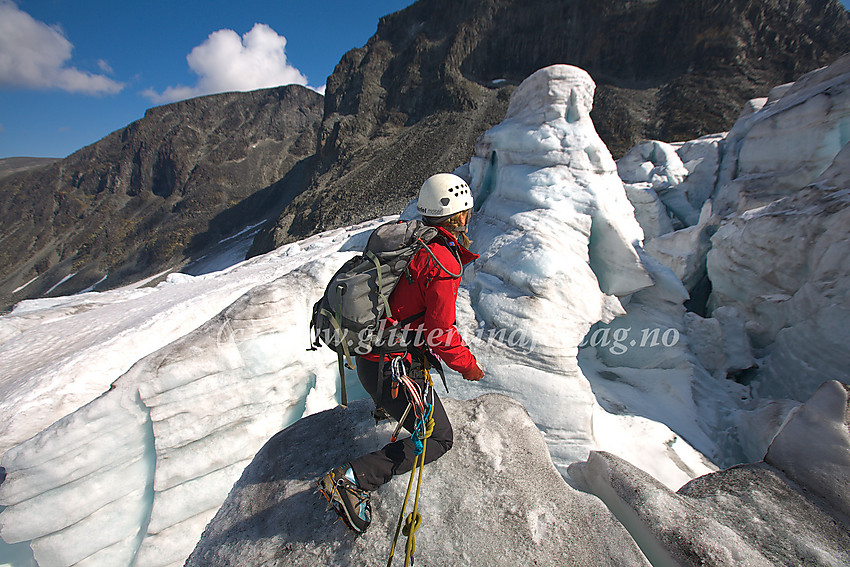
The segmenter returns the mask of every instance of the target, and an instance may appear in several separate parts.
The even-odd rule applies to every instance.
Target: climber
[[[320,488],[349,527],[359,534],[365,531],[371,520],[369,493],[394,477],[412,470],[417,449],[413,436],[417,419],[408,409],[408,398],[397,390],[399,374],[405,374],[417,385],[432,407],[433,429],[427,441],[424,464],[436,460],[452,447],[452,428],[439,398],[429,384],[428,369],[434,354],[466,380],[477,381],[483,378],[484,372],[455,327],[456,301],[463,266],[479,257],[468,250],[469,240],[466,234],[473,204],[472,194],[466,182],[454,174],[437,174],[427,179],[419,191],[417,209],[424,223],[438,228],[438,236],[414,255],[408,267],[410,277],[402,277],[389,299],[392,314],[398,321],[423,314],[406,327],[416,329],[426,340],[422,347],[390,361],[379,358],[387,355],[369,354],[356,357],[356,369],[360,382],[373,399],[377,408],[381,408],[413,435],[390,443],[379,450],[362,456],[332,470],[318,481]]]

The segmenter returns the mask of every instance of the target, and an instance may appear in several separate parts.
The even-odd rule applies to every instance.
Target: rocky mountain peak
[[[586,70],[596,84],[591,119],[615,159],[645,138],[675,142],[729,129],[747,101],[838,58],[850,43],[850,16],[837,0],[440,0],[422,0],[382,19],[368,44],[345,54],[328,80],[325,98],[298,86],[203,97],[151,109],[144,118],[61,161],[0,179],[0,220],[5,234],[0,251],[0,307],[24,298],[79,291],[100,282],[101,289],[174,268],[225,235],[268,216],[277,217],[255,239],[250,256],[325,230],[401,211],[426,177],[439,171],[452,171],[469,160],[479,136],[504,118],[513,88],[536,70],[554,64],[570,64]]]
[[[305,184],[304,167],[316,150],[316,135],[322,112],[322,96],[311,90],[295,85],[243,93],[233,92],[197,98],[149,109],[143,118],[60,161],[0,178],[0,224],[4,232],[0,254],[0,305],[50,293],[72,293],[94,285],[114,286],[178,266],[191,256],[251,222],[260,222],[269,209],[280,209]]]
[[[401,210],[427,176],[439,171],[450,171],[467,161],[478,136],[503,119],[512,87],[540,68],[561,63],[585,68],[597,85],[591,116],[601,137],[616,158],[645,138],[678,142],[730,129],[748,99],[766,95],[771,88],[838,59],[850,44],[850,16],[837,0],[534,0],[520,2],[516,0],[420,0],[407,8],[381,19],[376,33],[364,47],[347,52],[328,79],[324,115],[317,144],[320,163],[308,188],[256,241],[252,255],[324,230]]]

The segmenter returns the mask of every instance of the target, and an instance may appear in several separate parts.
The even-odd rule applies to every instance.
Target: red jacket
[[[423,337],[434,352],[451,368],[463,374],[475,369],[476,360],[455,327],[457,295],[461,278],[454,278],[438,266],[427,250],[422,249],[412,259],[408,267],[413,280],[412,284],[404,275],[389,298],[390,307],[395,320],[402,321],[419,313],[426,313],[405,327],[415,329],[422,325],[424,330]],[[443,238],[439,237],[426,246],[446,269],[456,274],[461,273],[462,267],[479,257],[458,243],[455,237],[445,229],[437,227]],[[378,360],[378,355],[365,355],[367,359]],[[457,250],[461,264],[450,248]]]

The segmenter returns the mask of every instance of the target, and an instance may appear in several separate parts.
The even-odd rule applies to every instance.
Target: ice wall
[[[850,337],[846,322],[850,313],[850,247],[847,237],[850,220],[850,173],[850,145],[836,159],[832,175],[830,171],[817,183],[790,197],[776,201],[765,207],[750,211],[725,223],[712,239],[713,247],[708,256],[709,273],[714,285],[711,301],[714,307],[733,306],[745,313],[747,331],[762,352],[758,382],[762,395],[800,400],[814,391],[826,377],[850,383],[846,345]]]
[[[476,200],[476,221],[471,234],[481,258],[474,264],[469,287],[478,322],[490,327],[520,330],[537,345],[530,358],[543,364],[575,358],[577,346],[592,324],[624,312],[618,298],[653,284],[634,249],[644,238],[607,149],[598,137],[589,116],[595,84],[583,70],[567,66],[552,66],[534,73],[514,91],[505,120],[481,136],[469,167]],[[552,315],[558,315],[557,332],[552,332]]]
[[[707,255],[707,271],[713,287],[709,308],[732,307],[744,314],[746,330],[758,352],[760,367],[754,385],[762,396],[806,400],[826,378],[850,382],[846,344],[850,338],[846,323],[850,308],[848,289],[848,193],[850,178],[850,55],[828,67],[814,72],[774,93],[762,109],[741,119],[736,140],[726,150],[716,198],[728,210],[739,211],[726,219],[712,238],[712,249]]]
[[[158,291],[151,287],[126,288],[100,294],[93,293],[23,302],[10,314],[0,318],[0,414],[15,417],[0,420],[0,453],[31,437],[61,417],[69,414],[98,397],[135,362],[193,330],[214,316],[253,286],[237,278],[222,280],[198,278],[190,285],[177,285],[179,274],[171,277]],[[193,309],[186,309],[187,303],[194,303]]]
[[[677,275],[691,296],[683,330],[698,364],[717,378],[728,376],[747,386],[730,398],[739,409],[728,415],[729,427],[747,458],[758,458],[771,438],[762,431],[776,430],[791,407],[809,397],[825,379],[849,382],[846,319],[850,305],[847,290],[847,191],[850,184],[850,55],[833,64],[805,75],[796,82],[774,88],[766,98],[750,101],[729,133],[676,145],[656,141],[641,143],[618,162],[618,169],[648,239],[643,248]],[[702,209],[695,225],[693,210]]]
[[[306,327],[313,301],[338,265],[362,248],[370,230],[385,218],[372,223],[337,231],[294,244],[221,273],[199,278],[179,275],[143,294],[143,305],[135,295],[113,295],[101,324],[110,327],[109,314],[136,308],[155,317],[146,324],[157,328],[156,317],[174,317],[196,308],[202,314],[205,308],[194,303],[207,300],[214,306],[230,297],[231,304],[193,331],[138,361],[100,396],[2,455],[7,476],[0,486],[0,534],[7,543],[29,541],[39,566],[181,565],[245,466],[268,438],[303,415],[335,406],[339,379],[333,354],[329,351],[309,352]],[[234,302],[230,294],[239,288],[248,291]],[[124,364],[135,352],[131,350],[113,364]],[[30,340],[36,340],[38,325],[32,325]],[[61,345],[59,356],[74,343]],[[31,312],[47,315],[34,304]]]
[[[624,302],[641,290],[656,290],[662,302],[670,302],[680,311],[687,295],[671,273],[672,286],[658,284],[668,276],[646,266],[639,251],[643,235],[609,152],[599,138],[589,117],[595,84],[583,70],[559,64],[534,73],[514,91],[505,120],[480,137],[470,164],[458,173],[469,176],[476,199],[476,211],[470,235],[480,258],[466,270],[460,303],[462,332],[487,370],[487,378],[478,385],[461,384],[452,394],[470,397],[484,391],[505,392],[521,401],[544,432],[553,460],[562,471],[575,460],[583,460],[591,449],[604,446],[620,454],[635,456],[636,438],[655,440],[644,445],[638,461],[671,486],[678,486],[712,466],[654,415],[620,415],[627,399],[641,398],[628,385],[613,396],[619,403],[600,405],[598,392],[578,364],[579,347],[594,325],[625,314]],[[701,431],[694,421],[689,376],[677,374],[679,395],[672,405],[682,418],[677,423],[690,432]],[[645,375],[635,381],[643,392],[655,379]],[[704,450],[716,452],[703,433],[697,434]],[[660,356],[664,349],[657,349],[649,358]]]
[[[720,147],[726,135],[718,134],[679,144],[670,144],[659,141],[647,141],[636,146],[617,162],[618,172],[624,183],[628,198],[635,208],[635,215],[646,236],[644,249],[675,273],[689,291],[694,290],[705,276],[705,256],[710,246],[709,240],[717,223],[710,198],[715,188],[720,160]]]
[[[754,100],[730,132],[722,154],[722,161],[714,197],[717,211],[722,215],[749,210],[794,193],[816,180],[830,165],[838,153],[850,140],[850,55],[846,55],[829,66],[806,74],[792,84],[776,87],[767,99]]]

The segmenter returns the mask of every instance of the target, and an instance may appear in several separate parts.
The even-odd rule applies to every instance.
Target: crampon
[[[362,535],[369,526],[371,521],[370,493],[360,488],[345,476],[343,468],[335,468],[317,481],[318,491],[329,501],[329,507],[337,513],[350,530]]]

